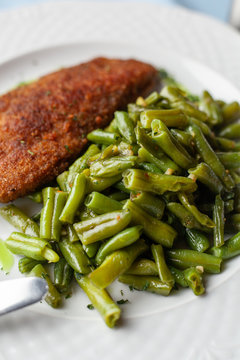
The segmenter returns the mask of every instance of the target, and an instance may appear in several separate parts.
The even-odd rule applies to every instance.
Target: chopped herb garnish
[[[65,149],[70,153],[71,153],[71,151],[68,145],[64,145]]]
[[[72,119],[72,120],[77,121],[78,121],[78,118],[75,114]]]
[[[20,141],[21,144],[25,144],[25,141],[23,140]]]
[[[124,304],[129,303],[129,300],[125,299],[127,300],[122,299],[120,300],[119,301],[118,299],[117,304],[121,305]]]
[[[148,281],[147,281],[144,286],[142,290],[145,291],[149,288],[150,284]]]
[[[134,289],[133,285],[129,285],[130,292],[131,291],[135,290]]]
[[[94,310],[94,306],[92,304],[88,304],[87,307],[89,310]]]
[[[66,299],[67,299],[71,298],[72,294],[70,293],[66,295],[65,298]]]
[[[120,290],[121,295],[123,296],[124,295],[123,290]]]
[[[45,92],[46,97],[47,96],[51,95],[51,90],[50,92],[49,90]]]
[[[33,156],[34,154],[31,150],[27,150],[29,154]]]

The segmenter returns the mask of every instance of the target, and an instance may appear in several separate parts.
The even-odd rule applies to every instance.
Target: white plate
[[[38,78],[39,76],[62,67],[76,64],[90,59],[97,56],[106,56],[120,58],[128,58],[133,57],[151,63],[159,68],[165,68],[192,91],[198,94],[204,89],[208,90],[218,98],[228,101],[234,100],[240,97],[240,93],[237,89],[221,76],[204,66],[187,58],[181,57],[168,51],[163,54],[145,46],[144,54],[141,47],[131,45],[131,46],[118,43],[99,43],[79,44],[74,44],[49,48],[24,55],[0,65],[0,76],[1,80],[0,89],[1,93],[11,88],[20,82]],[[169,297],[159,297],[148,293],[130,292],[127,286],[116,283],[110,290],[114,298],[118,300],[122,298],[119,290],[124,289],[124,298],[127,298],[131,303],[124,306],[125,314],[125,318],[139,317],[161,312],[181,305],[196,298],[191,291],[180,291]],[[63,317],[78,318],[90,318],[96,317],[96,313],[88,310],[86,306],[89,302],[76,287],[74,293],[71,299],[65,301],[63,308],[56,311],[43,303],[36,306],[32,309],[45,313]],[[226,280],[240,268],[240,260],[237,258],[227,264],[225,270],[221,275],[208,277],[208,292],[211,291]],[[2,233],[6,238],[9,234],[9,225],[0,217],[0,226]],[[31,207],[32,203],[25,201],[17,201],[21,207],[34,212],[37,206]],[[18,277],[17,264],[8,277]]]
[[[164,7],[127,4],[85,4],[68,2],[61,4],[51,4],[0,14],[0,32],[5,35],[0,38],[1,59],[13,58],[0,66],[0,92],[4,92],[20,81],[35,78],[42,74],[62,66],[74,64],[97,55],[125,57],[133,56],[160,66],[165,67],[192,90],[197,92],[205,88],[230,101],[240,96],[238,90],[222,77],[199,63],[192,61],[190,57],[195,58],[224,74],[240,85],[240,46],[239,38],[232,30],[210,19],[175,8],[171,10]],[[0,359],[52,359],[56,356],[60,359],[94,359],[98,356],[107,360],[111,358],[120,359],[124,356],[133,359],[144,359],[148,356],[154,358],[158,356],[165,360],[208,359],[239,359],[238,339],[236,330],[239,321],[238,306],[240,295],[237,285],[239,264],[238,258],[230,261],[222,274],[209,277],[207,285],[208,294],[200,299],[195,297],[188,291],[180,291],[177,295],[166,298],[136,292],[124,294],[132,303],[122,306],[124,322],[117,331],[109,331],[99,319],[97,314],[86,309],[89,302],[80,290],[68,301],[63,309],[54,311],[43,304],[37,305],[34,310],[48,316],[22,311],[1,319],[0,326]],[[12,229],[1,219],[1,237],[5,238]],[[43,48],[38,52],[30,53],[15,59],[15,55],[37,48]],[[122,286],[112,291],[115,298],[120,300]],[[79,44],[65,45],[55,48],[56,44],[71,42],[81,40]],[[173,52],[172,48],[188,57],[182,57]],[[129,45],[123,44],[122,40],[129,41]],[[18,202],[24,208],[28,205]],[[58,316],[49,318],[49,314]]]

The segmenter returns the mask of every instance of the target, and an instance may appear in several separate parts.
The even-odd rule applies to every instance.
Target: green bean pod
[[[35,266],[39,264],[39,261],[26,257],[22,257],[18,262],[18,268],[19,270],[22,274],[29,273]]]
[[[240,106],[238,102],[235,101],[228,104],[224,104],[224,105],[222,108],[222,113],[224,121],[224,124],[229,124],[239,119],[240,117]]]
[[[219,247],[221,247],[224,243],[224,203],[220,195],[217,195],[215,199],[215,202],[213,210],[213,218],[216,225],[214,229],[213,238],[214,242],[214,246]]]
[[[197,185],[192,179],[180,176],[176,176],[172,175],[171,176],[163,174],[164,175],[146,172],[142,170],[138,169],[127,169],[123,174],[123,182],[126,188],[130,190],[137,191],[145,191],[154,193],[160,195],[164,194],[166,191],[179,192],[177,191],[193,192],[197,189]]]
[[[57,241],[61,240],[60,239],[62,227],[62,224],[59,218],[61,214],[67,199],[68,194],[65,192],[60,191],[56,191],[55,193],[54,202],[53,213],[52,217],[51,232],[51,239]]]
[[[73,186],[70,193],[65,205],[60,215],[59,220],[64,223],[68,223],[72,224],[74,221],[75,215],[78,209],[82,202],[83,202],[86,191],[86,187],[87,183],[86,178],[84,174],[77,174],[74,180]]]
[[[236,139],[240,138],[240,123],[235,123],[227,126],[220,131],[218,135],[221,137],[224,137],[228,139]]]
[[[152,216],[156,217],[157,219],[161,220],[162,217],[164,212],[165,206],[165,202],[161,199],[154,196],[149,193],[145,192],[142,191],[135,194],[132,193],[130,199],[137,205],[147,212]]]
[[[69,291],[69,287],[73,278],[73,270],[69,264],[68,264],[64,258],[61,258],[54,266],[54,284],[60,293],[66,293]]]
[[[118,134],[101,130],[102,129],[96,129],[98,130],[94,130],[87,135],[87,139],[92,142],[98,144],[110,145],[113,144],[117,143],[119,139],[120,138]]]
[[[211,273],[218,273],[220,272],[220,268],[222,261],[219,257],[204,253],[201,253],[197,251],[185,249],[176,249],[172,250],[168,250],[167,253],[167,258],[170,263],[171,264],[175,267],[181,269],[186,269],[190,267],[202,266],[206,272]]]
[[[121,174],[118,174],[118,175],[110,177],[95,177],[91,176],[87,177],[87,193],[90,193],[94,191],[99,192],[101,192],[113,185],[121,180],[122,177]]]
[[[106,242],[101,245],[96,256],[95,260],[97,264],[101,264],[106,257],[107,256],[113,252],[120,249],[130,245],[132,244],[139,239],[142,232],[143,227],[140,225],[134,227],[128,228],[117,234]]]
[[[127,210],[122,210],[120,211],[116,211],[98,216],[89,220],[87,220],[74,224],[74,228],[78,235],[81,241],[84,245],[88,245],[95,242],[108,238],[114,235],[124,229],[129,223],[131,219],[131,213]]]
[[[44,239],[39,238],[24,234],[16,232],[13,232],[5,242],[8,249],[13,253],[19,255],[23,255],[30,258],[40,261],[48,260],[50,262],[56,262],[60,259],[57,253],[51,249],[49,243]]]
[[[28,198],[37,203],[42,203],[43,199],[42,197],[42,193],[41,191],[37,191],[33,193],[29,195],[28,194]]]
[[[213,193],[218,194],[222,192],[223,188],[223,186],[221,182],[210,166],[203,162],[199,163],[195,168],[188,169],[188,172],[196,177],[197,181],[198,180],[210,189]]]
[[[188,244],[191,249],[200,252],[204,252],[210,247],[210,243],[208,239],[203,233],[199,231],[194,229],[190,229],[186,228],[186,239]]]
[[[54,308],[58,308],[61,304],[61,296],[53,284],[49,276],[49,275],[45,269],[41,264],[39,264],[35,266],[30,273],[29,276],[33,276],[42,278],[46,280],[48,287],[48,291],[46,297],[45,295],[45,300],[50,306]]]
[[[91,271],[90,267],[91,265],[90,261],[87,256],[83,249],[82,245],[78,242],[71,243],[68,239],[64,239],[58,243],[63,256],[69,265],[76,271],[82,274],[86,274],[90,272]]]
[[[73,225],[69,224],[68,223],[66,227],[68,240],[72,243],[80,240],[79,239],[79,238],[76,232],[73,227]]]
[[[54,207],[55,192],[54,188],[50,187],[47,187],[42,190],[43,198],[43,207],[41,212],[40,223],[40,237],[43,238],[47,239],[51,239],[52,229],[52,219]]]
[[[207,114],[209,118],[209,123],[214,126],[217,125],[221,124],[223,122],[223,118],[221,110],[218,104],[213,98],[208,91],[203,91],[203,93],[199,103],[199,109]]]
[[[125,273],[126,274],[132,275],[149,276],[158,276],[159,274],[157,266],[155,262],[151,260],[147,259],[137,259]]]
[[[136,138],[134,130],[134,126],[133,122],[130,118],[127,112],[121,111],[116,111],[114,114],[116,123],[118,130],[123,137],[131,144],[136,142]]]
[[[165,261],[163,249],[161,245],[159,243],[158,245],[152,244],[151,247],[151,252],[152,250],[153,257],[157,266],[158,271],[160,280],[164,283],[170,284],[171,288],[174,284],[174,278]]]
[[[92,243],[88,245],[83,245],[83,248],[88,257],[91,258],[95,257],[96,253],[97,253],[100,246],[100,242],[94,242],[96,243]]]
[[[124,192],[120,191],[117,191],[112,193],[109,195],[109,199],[110,198],[118,202],[120,202],[121,201],[129,198],[129,195]]]
[[[163,174],[163,171],[158,167],[154,164],[147,162],[139,162],[138,164],[138,168],[139,168],[148,172],[150,172],[158,174]]]
[[[101,265],[88,275],[92,282],[101,289],[105,288],[110,285],[113,281],[127,270],[138,256],[144,252],[148,249],[148,247],[143,239],[141,239],[129,246],[124,248],[125,249],[118,250],[107,256]]]
[[[213,247],[210,249],[210,253],[217,257],[222,259],[224,260],[229,259],[236,256],[240,254],[240,232],[238,232],[238,233],[225,242],[225,243],[223,246],[219,247]]]
[[[169,266],[169,268],[174,278],[176,284],[180,285],[180,286],[185,288],[189,286],[185,278],[184,273],[184,272],[172,266]]]
[[[205,289],[203,285],[202,274],[202,272],[197,269],[199,268],[195,267],[193,267],[186,269],[184,272],[185,278],[190,288],[193,290],[194,294],[198,296],[203,294],[205,291]]]
[[[228,169],[239,169],[240,167],[240,152],[218,152],[216,153],[218,157],[224,166]]]
[[[185,147],[189,150],[192,152],[190,153],[192,153],[194,149],[193,148],[194,145],[193,138],[190,134],[184,131],[177,129],[171,129],[171,133],[181,145]]]
[[[159,109],[155,110],[148,110],[141,112],[140,116],[140,120],[142,127],[149,129],[151,129],[151,124],[154,119],[158,119],[164,122],[164,124],[168,127],[173,127],[183,129],[188,125],[188,120],[184,113],[179,109],[175,109],[165,110]]]
[[[109,295],[106,290],[97,288],[87,276],[82,276],[75,273],[76,280],[88,297],[92,304],[98,311],[103,318],[107,326],[113,328],[116,324],[120,317],[121,310],[114,302]]]
[[[89,194],[85,200],[84,204],[91,210],[100,215],[105,213],[123,209],[122,208],[122,204],[118,201],[114,200],[113,199],[98,192],[91,192],[93,193]]]
[[[132,275],[124,274],[119,277],[118,281],[122,283],[126,284],[137,290],[142,291],[146,291],[157,294],[165,296],[168,296],[172,288],[169,284],[161,282],[158,277],[150,276],[144,276]]]
[[[232,140],[221,137],[216,137],[217,144],[219,149],[223,151],[240,151],[240,142],[236,142]]]
[[[69,167],[69,175],[68,182],[70,183],[72,182],[73,184],[74,178],[76,176],[72,176],[75,174],[80,173],[86,168],[87,168],[87,163],[89,159],[90,158],[95,155],[100,153],[99,147],[94,144],[91,144],[88,148],[86,152],[80,157]]]
[[[63,172],[59,175],[58,175],[56,179],[59,187],[62,191],[67,192],[68,192],[72,189],[71,188],[68,182],[69,172],[70,171],[65,171]]]
[[[34,236],[39,236],[39,227],[37,223],[36,223],[23,212],[18,208],[14,205],[10,204],[12,205],[7,205],[0,208],[0,215],[12,225],[17,229],[25,233],[26,234]]]
[[[173,242],[177,235],[176,231],[169,225],[153,217],[146,212],[141,208],[128,199],[124,206],[124,208],[129,210],[131,212],[132,220],[132,224],[137,225],[142,224],[144,233],[153,241],[162,245],[166,247],[172,248]]]
[[[134,166],[136,162],[137,158],[136,156],[127,156],[123,157],[119,156],[114,156],[114,157],[107,159],[94,162],[90,167],[90,172],[91,176],[104,177],[109,177],[116,176],[120,174],[125,170]]]

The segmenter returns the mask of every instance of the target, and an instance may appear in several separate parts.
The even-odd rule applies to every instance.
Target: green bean
[[[79,241],[78,235],[77,234],[73,227],[73,225],[69,224],[68,223],[66,227],[68,240],[72,243],[78,241]]]
[[[199,127],[204,135],[207,137],[208,137],[209,141],[215,145],[216,145],[217,142],[216,141],[215,135],[207,124],[197,119],[190,117],[188,117],[189,124],[191,125],[195,125]]]
[[[93,163],[90,167],[90,172],[91,176],[104,177],[110,177],[115,176],[120,174],[125,170],[129,168],[134,166],[137,159],[137,157],[135,156],[126,156],[124,157],[116,156],[105,160],[101,160]]]
[[[85,245],[88,245],[97,241],[103,240],[112,236],[124,229],[129,223],[131,219],[131,213],[127,210],[122,210],[120,211],[116,211],[98,216],[89,220],[87,220],[74,224],[74,228],[80,238],[81,242]]]
[[[158,276],[158,269],[155,262],[151,260],[147,259],[139,259],[138,261],[137,259],[125,273],[126,274],[134,275],[151,276]]]
[[[230,139],[236,139],[240,138],[240,123],[234,123],[227,126],[220,131],[219,134],[220,137],[224,137]]]
[[[219,247],[221,247],[224,243],[224,203],[220,195],[217,195],[215,198],[215,202],[213,212],[213,218],[216,225],[216,226],[214,229],[213,238],[214,242],[214,246]]]
[[[49,275],[45,269],[41,264],[39,264],[35,266],[30,273],[29,276],[33,276],[42,278],[46,280],[48,287],[48,291],[46,297],[45,295],[45,300],[48,304],[54,308],[58,308],[60,306],[61,302],[61,296],[53,284],[49,276]]]
[[[194,141],[197,149],[199,153],[203,159],[212,169],[215,173],[222,181],[225,185],[228,190],[230,190],[234,187],[234,183],[232,178],[231,177],[226,171],[224,167],[221,162],[204,136],[201,130],[198,126],[194,125],[191,125],[189,131],[190,129],[190,133],[194,136]]]
[[[235,188],[234,204],[234,210],[238,213],[240,213],[240,184],[238,184]]]
[[[185,288],[188,287],[188,284],[185,278],[184,273],[184,272],[172,266],[169,266],[169,268],[174,278],[176,284],[180,285],[180,286]]]
[[[137,142],[144,148],[139,150],[138,155],[146,161],[148,161],[154,164],[160,168],[163,172],[167,171],[168,169],[172,169],[174,173],[175,172],[180,173],[181,171],[178,165],[173,162],[169,157],[165,155],[157,144],[150,136],[146,134],[145,130],[137,126],[136,130]]]
[[[177,234],[175,230],[169,225],[153,217],[131,201],[127,199],[126,205],[125,203],[124,208],[128,209],[131,213],[132,219],[132,224],[137,225],[141,224],[143,226],[144,232],[149,238],[155,242],[160,244],[166,247],[172,247],[174,239],[175,239]]]
[[[87,184],[85,175],[83,174],[77,174],[74,180],[73,186],[70,193],[68,198],[59,218],[60,222],[68,223],[72,224],[74,221],[75,215],[80,205],[83,201],[86,190],[86,184]]]
[[[190,229],[186,228],[186,239],[188,244],[191,249],[200,252],[204,252],[210,247],[210,243],[208,239],[203,233],[199,231],[194,229]]]
[[[119,233],[110,239],[105,243],[102,244],[99,249],[95,259],[97,264],[101,264],[106,257],[107,256],[113,252],[117,250],[121,249],[132,244],[139,239],[140,236],[142,232],[143,227],[140,225],[137,226],[128,228]]]
[[[227,232],[232,233],[234,231],[240,231],[240,214],[238,213],[234,213],[236,214],[231,214],[227,219],[225,226]]]
[[[184,113],[180,110],[178,109],[174,109],[166,110],[159,109],[155,110],[149,110],[141,112],[140,117],[141,125],[145,128],[151,129],[151,124],[154,119],[158,119],[164,122],[167,127],[174,127],[178,128],[183,129],[188,125],[188,120]]]
[[[30,272],[38,263],[39,265],[39,261],[26,257],[22,257],[19,261],[18,263],[18,267],[19,271],[23,274]]]
[[[121,191],[116,191],[118,192],[114,192],[109,195],[109,199],[110,198],[114,200],[119,202],[120,201],[127,199],[129,197],[127,193],[126,195],[126,193]]]
[[[115,115],[115,119],[118,130],[123,137],[131,144],[136,142],[136,138],[134,130],[134,125],[132,121],[129,117],[128,113],[123,111],[117,111],[113,114]]]
[[[152,244],[151,246],[151,250],[156,264],[158,269],[159,277],[162,282],[165,283],[169,284],[171,287],[173,286],[175,281],[174,280],[173,276],[167,265],[165,261],[164,254],[163,250],[162,245],[158,244],[159,245]]]
[[[145,97],[145,102],[147,106],[154,104],[160,100],[160,96],[158,92],[156,91],[152,92],[146,99]]]
[[[56,240],[54,241],[59,241],[60,239],[61,234],[62,224],[59,218],[61,214],[67,199],[68,194],[66,192],[58,191],[55,194],[54,201],[54,205],[52,219],[51,239]]]
[[[138,163],[138,168],[139,168],[148,172],[150,172],[158,174],[163,174],[163,172],[160,168],[153,164],[148,162],[142,162]]]
[[[42,190],[43,198],[43,207],[41,212],[40,225],[40,237],[42,238],[51,239],[52,227],[52,220],[54,205],[55,192],[54,188],[50,187],[47,187]]]
[[[236,142],[232,140],[220,137],[216,137],[217,144],[219,149],[220,149],[224,151],[240,151],[240,142]]]
[[[96,129],[98,130],[94,130],[87,135],[87,139],[92,142],[98,144],[110,145],[116,143],[117,143],[120,138],[118,134],[101,130],[102,129]]]
[[[121,210],[122,209],[122,205],[121,203],[106,196],[98,192],[91,192],[93,193],[89,194],[85,200],[84,204],[91,210],[100,215],[105,213],[110,212],[117,210]]]
[[[140,116],[141,112],[146,110],[146,108],[142,106],[140,106],[134,103],[130,103],[129,105],[128,103],[128,110],[129,116],[133,121],[135,124],[139,119],[140,121]]]
[[[234,101],[234,102],[228,104],[224,104],[223,108],[222,106],[222,111],[224,122],[224,124],[229,124],[239,119],[240,115],[240,106],[238,102]]]
[[[28,198],[37,203],[42,203],[43,199],[42,196],[42,192],[40,191],[38,191],[33,193],[29,195],[28,194]]]
[[[75,277],[78,283],[85,293],[86,293],[92,304],[99,312],[108,327],[113,328],[116,324],[120,317],[121,310],[114,302],[109,295],[106,290],[97,288],[87,276],[81,276],[75,273]]]
[[[46,240],[35,237],[21,233],[17,232],[13,232],[6,241],[6,245],[11,252],[18,255],[23,255],[30,258],[41,261],[47,260],[50,262],[56,262],[60,259],[57,253],[51,249],[49,244]]]
[[[26,234],[34,236],[39,236],[39,226],[30,218],[27,215],[14,205],[7,205],[0,208],[0,215],[12,225],[17,229],[25,233]]]
[[[148,249],[148,247],[143,239],[141,239],[129,246],[124,248],[125,249],[118,250],[107,256],[101,265],[88,275],[88,276],[95,285],[102,289],[110,285],[113,281],[127,270],[138,256],[144,252]]]
[[[120,181],[122,177],[121,174],[118,174],[118,175],[110,177],[95,177],[91,176],[87,177],[87,193],[90,193],[94,191],[101,192],[103,191],[114,184]]]
[[[63,240],[59,242],[59,246],[63,256],[69,265],[76,271],[82,274],[86,274],[90,272],[91,271],[90,267],[91,265],[90,261],[88,257],[84,251],[82,245],[78,242],[71,243],[68,239],[64,238]]]
[[[210,253],[219,258],[223,259],[223,260],[232,258],[240,254],[240,232],[238,232],[238,233],[225,242],[225,243],[223,246],[219,247],[215,247],[215,246],[210,249]]]
[[[83,248],[88,257],[91,258],[95,257],[96,254],[100,246],[100,242],[96,242],[88,245],[83,245]]]
[[[119,181],[118,183],[114,184],[114,187],[119,190],[125,193],[126,194],[130,194],[131,192],[130,190],[126,188],[123,182],[124,181]]]
[[[170,263],[171,264],[176,267],[180,269],[186,269],[190,267],[197,266],[202,266],[206,272],[211,273],[219,273],[222,260],[219,258],[215,256],[209,254],[203,253],[201,253],[197,251],[185,249],[175,249],[173,250],[168,250],[167,253],[167,257]]]
[[[191,150],[192,153],[193,151],[193,145],[194,147],[193,137],[188,133],[184,131],[177,129],[171,129],[171,132],[172,134],[181,145],[186,147]]]
[[[60,293],[66,293],[69,291],[69,287],[73,277],[73,270],[63,257],[54,265],[54,284]]]
[[[61,190],[65,192],[69,192],[71,189],[68,182],[69,172],[70,171],[64,171],[64,172],[57,176],[56,180],[57,180],[58,185]]]
[[[193,215],[200,224],[209,228],[213,228],[216,226],[214,222],[205,214],[201,213],[194,204],[191,204],[191,202],[190,197],[189,197],[183,192],[179,192],[178,195],[179,200],[185,208],[187,210]]]
[[[153,120],[151,124],[152,130],[152,137],[160,147],[176,164],[185,169],[187,169],[195,164],[195,160],[191,157],[185,149],[174,137],[163,122],[160,120]]]
[[[228,214],[231,213],[234,209],[234,199],[231,199],[224,202],[224,214]],[[236,189],[235,192],[236,194]]]
[[[165,296],[168,296],[172,288],[169,284],[161,282],[158,277],[150,276],[144,276],[130,275],[124,274],[119,277],[118,281],[122,283],[126,284],[137,290],[142,291],[146,291],[154,293]]]
[[[205,291],[205,289],[203,285],[202,277],[202,273],[200,269],[197,268],[199,267],[193,267],[186,269],[184,272],[185,278],[190,288],[193,290],[194,294],[198,296],[203,294]]]
[[[71,176],[72,174],[81,173],[86,167],[87,169],[87,163],[90,157],[100,153],[99,147],[94,144],[91,144],[88,148],[86,152],[73,163],[69,168],[69,176]]]
[[[221,124],[223,122],[223,118],[221,110],[217,102],[215,101],[214,100],[208,91],[203,91],[203,93],[199,103],[199,109],[204,112],[208,115],[210,124],[214,126],[217,125]]]
[[[240,184],[240,176],[237,171],[237,168],[236,170],[230,169],[229,171],[235,183],[235,185],[236,185]]]
[[[160,195],[167,191],[177,192],[180,191],[193,192],[196,190],[197,186],[193,180],[189,178],[178,176],[173,176],[157,174],[146,172],[142,170],[136,169],[128,169],[123,174],[123,181],[125,186],[129,189],[135,191],[148,191]]]
[[[218,152],[216,153],[218,157],[224,166],[228,169],[239,169],[240,165],[240,152]]]
[[[168,210],[172,213],[179,219],[181,223],[184,227],[192,229],[197,229],[206,232],[210,232],[210,229],[206,227],[201,225],[195,217],[182,205],[178,203],[174,202],[171,202],[166,205]]]
[[[161,220],[162,217],[164,212],[165,206],[165,202],[159,198],[156,197],[146,192],[139,192],[135,194],[131,194],[131,199],[133,202],[151,215],[155,217],[160,220]]]
[[[41,210],[39,211],[32,216],[31,219],[32,220],[37,223],[40,221],[41,214]]]
[[[217,194],[222,192],[223,188],[223,186],[221,182],[215,173],[210,166],[203,162],[199,163],[195,168],[188,169],[189,173],[195,176],[195,178],[208,187],[213,193]]]

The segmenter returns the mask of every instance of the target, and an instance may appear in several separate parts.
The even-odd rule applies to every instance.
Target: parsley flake
[[[94,310],[94,306],[92,304],[88,304],[87,307],[89,310]]]
[[[71,153],[71,151],[68,145],[64,145],[65,149],[70,153]]]
[[[145,291],[149,288],[150,284],[147,280],[142,290]]]
[[[120,300],[119,301],[118,299],[117,304],[121,305],[124,304],[129,303],[129,300],[125,299],[127,300],[122,299]]]
[[[33,156],[34,154],[31,150],[27,150],[29,154]]]

